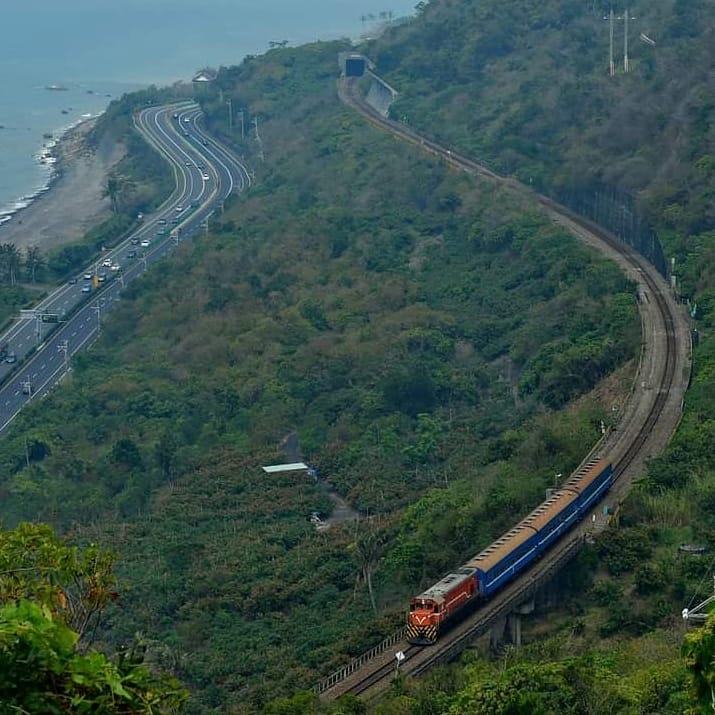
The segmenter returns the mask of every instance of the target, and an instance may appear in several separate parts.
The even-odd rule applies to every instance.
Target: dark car
[[[127,254],[127,259],[132,259],[136,258],[137,253],[136,250],[130,250]]]
[[[73,277],[68,280],[69,284],[72,285],[77,284],[78,280],[78,278],[77,277]]]
[[[9,353],[6,358],[5,362],[10,364],[15,363],[17,359],[15,353]]]
[[[130,241],[131,245],[138,245],[139,241],[139,239],[137,238],[131,238]]]

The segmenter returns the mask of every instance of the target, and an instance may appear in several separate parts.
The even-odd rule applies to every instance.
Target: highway
[[[0,345],[6,344],[16,362],[0,361],[0,433],[7,429],[22,408],[30,402],[43,397],[71,369],[71,356],[93,342],[100,335],[102,323],[120,298],[124,288],[183,241],[195,237],[207,224],[209,217],[220,208],[227,197],[251,186],[251,173],[243,163],[202,129],[200,108],[191,102],[144,109],[135,116],[135,129],[172,165],[176,188],[155,213],[143,217],[141,226],[117,246],[103,253],[68,282],[55,290],[32,309],[21,311],[21,315],[0,337]]]

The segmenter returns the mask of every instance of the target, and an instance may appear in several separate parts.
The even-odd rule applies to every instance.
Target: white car
[[[110,270],[113,272],[116,272],[120,270],[120,265],[116,263],[115,263],[110,266]]]
[[[208,181],[210,178],[208,174],[207,173],[203,173],[202,175],[202,179],[205,181]]]
[[[105,267],[111,267],[112,263],[112,260],[108,258],[102,262],[102,266]]]
[[[145,248],[149,246],[150,245],[150,241],[148,239],[144,239],[140,242],[140,246]]]

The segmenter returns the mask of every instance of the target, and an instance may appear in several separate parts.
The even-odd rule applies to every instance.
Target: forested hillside
[[[337,55],[349,45],[337,42],[278,49],[227,68],[199,96],[209,128],[247,158],[257,176],[253,189],[229,202],[205,236],[182,248],[131,286],[91,351],[77,359],[71,376],[52,396],[21,415],[0,447],[0,516],[8,526],[27,518],[51,522],[79,542],[111,546],[120,554],[121,596],[100,636],[112,647],[142,631],[153,661],[175,674],[193,690],[189,711],[249,713],[312,683],[401,624],[406,599],[464,557],[477,551],[543,498],[544,489],[576,465],[627,395],[640,338],[633,288],[618,271],[546,220],[526,199],[463,175],[371,128],[337,101]],[[371,707],[382,713],[684,712],[687,692],[677,615],[707,579],[715,541],[713,457],[713,247],[712,10],[704,0],[632,2],[632,72],[607,74],[608,28],[606,2],[511,0],[421,2],[414,22],[391,28],[363,48],[399,93],[393,116],[543,191],[590,191],[597,186],[630,193],[675,258],[679,290],[696,305],[695,373],[679,434],[625,505],[619,524],[584,553],[558,584],[561,608],[525,635],[531,645],[492,664],[472,657],[467,667],[442,671],[424,685],[399,682],[391,700]],[[156,201],[165,176],[153,165],[129,157],[116,196],[130,206],[140,193]],[[280,445],[293,433],[319,477],[264,475],[259,466],[289,458]],[[312,512],[329,517],[333,487],[363,518],[317,532],[308,520]],[[130,109],[149,100],[140,94],[110,108],[103,127],[117,134],[130,131]],[[265,706],[271,713],[316,712],[323,708],[308,694]],[[705,546],[704,559],[678,556],[680,542]],[[244,113],[228,122],[227,99]],[[359,713],[359,705],[346,703],[331,710]],[[656,45],[637,40],[643,31]]]
[[[458,559],[480,548],[543,497],[555,474],[575,467],[627,392],[640,336],[633,288],[619,272],[512,194],[461,175],[372,129],[338,103],[335,91],[336,58],[344,43],[328,43],[271,52],[220,72],[215,88],[201,97],[211,127],[252,158],[256,187],[226,206],[206,236],[187,246],[131,286],[92,350],[78,359],[71,377],[52,396],[20,416],[10,437],[0,443],[2,516],[6,524],[29,518],[52,522],[80,541],[100,542],[118,550],[123,573],[122,595],[102,638],[121,643],[142,630],[157,662],[176,673],[194,692],[192,712],[253,712],[266,701],[305,686],[401,624],[406,598]],[[292,431],[321,478],[264,476],[260,465],[285,458],[278,445]],[[307,518],[314,511],[330,515],[329,483],[364,517],[317,533]],[[225,97],[261,120],[262,146],[225,125]],[[595,394],[568,405],[618,370]],[[360,577],[372,573],[373,594]]]

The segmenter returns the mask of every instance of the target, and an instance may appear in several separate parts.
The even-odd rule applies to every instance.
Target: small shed
[[[308,465],[302,462],[292,463],[275,465],[263,466],[262,468],[265,473],[269,474],[296,471],[302,471],[308,473],[309,469],[310,469]]]

